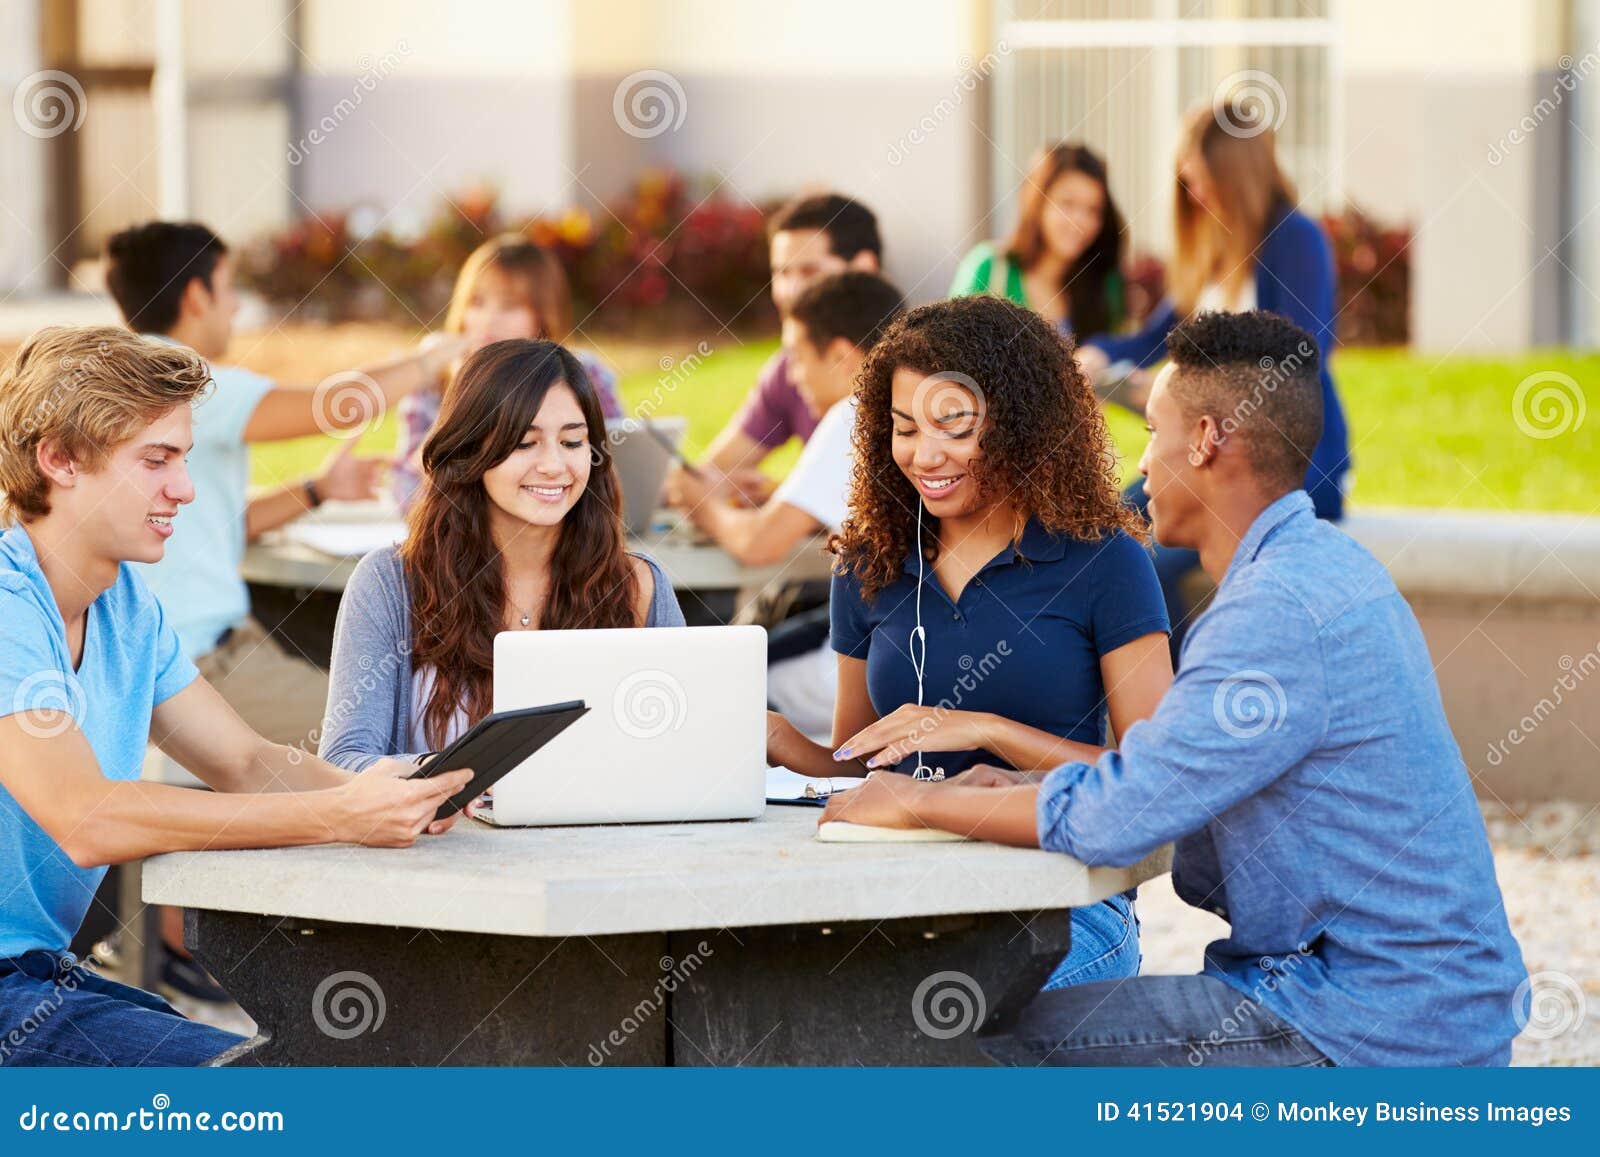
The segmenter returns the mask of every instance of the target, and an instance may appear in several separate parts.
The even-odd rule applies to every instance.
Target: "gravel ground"
[[[1514,1065],[1600,1065],[1600,805],[1547,802],[1527,806],[1485,804],[1483,810],[1494,851],[1496,868],[1514,934],[1521,946],[1526,966],[1535,979],[1533,1010],[1528,1027],[1513,1045]],[[1168,875],[1139,888],[1143,971],[1149,975],[1198,972],[1205,944],[1227,934],[1224,921],[1186,905],[1174,895]]]

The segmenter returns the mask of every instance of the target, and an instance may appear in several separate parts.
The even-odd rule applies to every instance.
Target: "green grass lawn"
[[[1437,359],[1398,349],[1349,349],[1338,352],[1333,367],[1349,421],[1355,464],[1354,503],[1371,506],[1398,505],[1494,510],[1515,509],[1600,513],[1591,475],[1600,459],[1600,413],[1590,415],[1558,437],[1536,438],[1520,427],[1512,410],[1518,385],[1534,374],[1560,374],[1578,385],[1578,392],[1556,383],[1573,401],[1585,403],[1581,384],[1600,382],[1600,354],[1560,350],[1535,351],[1513,358],[1454,357]],[[687,442],[692,454],[705,446],[735,410],[775,346],[774,341],[716,349],[673,385],[673,375],[653,367],[624,375],[621,386],[626,406],[660,414],[682,414],[689,418]],[[253,476],[258,485],[305,476],[329,450],[327,439],[311,438],[256,449]],[[1112,410],[1111,427],[1122,455],[1125,478],[1131,476],[1146,439],[1140,421],[1122,410]],[[375,453],[391,451],[395,440],[393,416],[364,439],[363,450]],[[779,474],[790,466],[798,447],[791,445],[768,460],[770,469]]]

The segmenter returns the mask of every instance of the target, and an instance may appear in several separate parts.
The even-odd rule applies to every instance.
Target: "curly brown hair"
[[[891,326],[868,354],[854,382],[857,407],[849,516],[830,543],[839,573],[853,573],[868,600],[897,580],[916,535],[916,517],[926,514],[914,487],[892,460],[892,375],[901,368],[975,382],[982,393],[979,450],[970,470],[981,494],[1006,497],[1016,508],[1015,543],[1031,517],[1049,531],[1092,541],[1119,530],[1141,539],[1147,535],[1142,522],[1120,497],[1114,448],[1097,396],[1077,365],[1070,343],[1039,315],[995,296],[970,296],[915,308]],[[929,562],[938,556],[936,534],[927,534],[924,549]],[[930,515],[924,527],[936,529]]]

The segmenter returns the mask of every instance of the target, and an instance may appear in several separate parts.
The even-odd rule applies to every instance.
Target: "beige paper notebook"
[[[902,829],[852,823],[845,821],[827,821],[819,824],[816,839],[821,842],[860,843],[928,843],[967,842],[971,838],[939,829],[927,828]]]

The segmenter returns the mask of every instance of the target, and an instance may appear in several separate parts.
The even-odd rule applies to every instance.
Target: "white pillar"
[[[6,104],[0,115],[6,117],[5,131],[0,133],[0,202],[8,210],[0,218],[0,296],[44,290],[49,284],[47,261],[49,220],[46,210],[49,141],[18,129],[8,121],[14,116],[13,102],[26,79],[44,67],[41,57],[41,0],[0,5],[0,96]]]
[[[155,65],[152,92],[158,151],[158,192],[160,215],[166,219],[185,219],[189,216],[188,117],[187,82],[183,27],[183,0],[157,0],[155,8]]]

